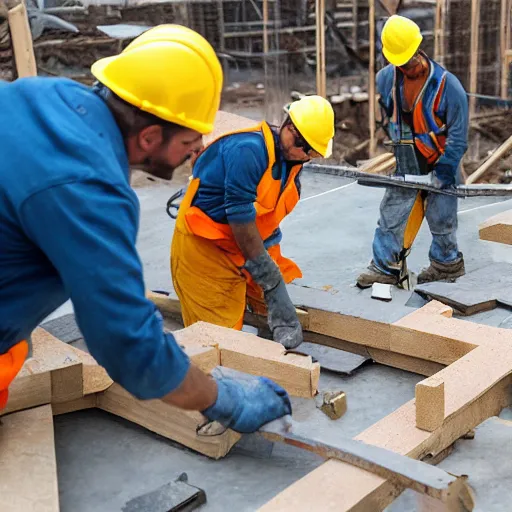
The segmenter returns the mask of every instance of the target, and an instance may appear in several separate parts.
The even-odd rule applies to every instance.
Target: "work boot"
[[[368,267],[366,271],[359,275],[357,279],[356,283],[358,287],[363,289],[370,288],[375,283],[387,284],[394,285],[398,285],[398,278],[397,276],[385,274],[378,269],[372,262]]]
[[[458,278],[465,275],[465,267],[462,253],[459,253],[459,258],[453,262],[443,263],[432,260],[430,265],[427,269],[423,269],[418,276],[417,280],[418,284],[421,284],[438,281],[444,281],[453,282]]]

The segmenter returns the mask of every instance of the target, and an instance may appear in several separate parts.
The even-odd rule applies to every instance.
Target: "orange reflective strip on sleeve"
[[[28,355],[28,343],[25,341],[21,341],[4,354],[0,355],[0,410],[6,406],[8,398],[8,388],[11,383],[19,372],[23,365]]]

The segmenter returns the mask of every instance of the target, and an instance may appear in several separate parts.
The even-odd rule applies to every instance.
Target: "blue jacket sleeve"
[[[39,192],[26,199],[20,208],[20,219],[25,232],[42,251],[56,269],[74,305],[77,321],[92,355],[107,371],[113,380],[140,399],[160,398],[178,387],[184,379],[190,365],[188,357],[180,348],[171,334],[164,333],[161,315],[145,296],[142,268],[135,246],[138,222],[138,200],[128,184],[112,185],[97,181],[83,181],[56,186]]]
[[[268,165],[266,151],[263,144],[258,143],[257,139],[244,141],[246,142],[227,141],[224,151],[225,181],[225,209],[228,222],[233,223],[246,223],[253,222],[256,217],[256,212],[253,204],[256,199],[258,185]],[[252,133],[250,137],[260,137]]]
[[[445,92],[440,106],[440,110],[445,110],[445,114],[447,131],[447,137],[444,156],[443,154],[434,167],[435,174],[443,185],[455,185],[456,181],[458,168],[468,145],[468,128],[469,124],[468,107],[468,102],[466,92],[456,77],[448,73],[445,88]]]

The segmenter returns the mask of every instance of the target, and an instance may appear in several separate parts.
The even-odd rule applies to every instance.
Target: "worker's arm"
[[[447,131],[447,137],[444,155],[442,155],[434,167],[435,174],[443,186],[451,186],[456,184],[457,172],[461,161],[468,146],[468,127],[469,123],[468,102],[466,93],[459,81],[452,75],[448,73],[446,81],[444,96],[440,106],[441,110],[445,110],[445,115]]]
[[[246,260],[244,268],[262,289],[268,310],[268,323],[273,335],[274,340],[282,344],[287,348],[296,348],[303,340],[302,329],[279,268],[266,251],[263,241],[255,223],[256,215],[254,204],[257,194],[257,188],[262,175],[268,165],[266,159],[261,158],[261,154],[252,146],[239,147],[237,151],[226,151],[224,161],[226,173],[225,194],[226,215],[236,241]]]
[[[286,393],[271,386],[260,385],[256,377],[250,383],[209,377],[192,364],[178,345],[173,335],[163,331],[162,317],[153,304],[146,298],[141,263],[135,247],[138,219],[138,203],[134,193],[127,184],[115,185],[91,180],[55,186],[36,193],[29,197],[20,208],[20,220],[25,233],[34,243],[34,251],[40,251],[40,257],[48,259],[57,271],[64,287],[73,301],[77,321],[92,355],[107,371],[112,378],[135,396],[142,399],[163,398],[166,402],[182,408],[203,411],[210,419],[217,419],[232,428],[247,431],[257,430],[262,424],[289,413],[289,403]]]

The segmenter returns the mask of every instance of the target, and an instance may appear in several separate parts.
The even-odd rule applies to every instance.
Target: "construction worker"
[[[433,184],[441,188],[452,187],[457,183],[459,166],[467,148],[468,126],[468,110],[466,93],[457,78],[428,57],[420,48],[422,37],[419,27],[413,21],[395,14],[388,19],[382,32],[383,55],[391,63],[377,74],[377,85],[384,116],[389,119],[388,131],[397,161],[397,175],[430,174]],[[433,237],[429,254],[430,266],[418,275],[418,283],[455,279],[465,274],[463,255],[458,249],[456,236],[457,224],[457,197],[393,187],[387,189],[380,207],[380,218],[373,242],[373,259],[367,270],[358,277],[357,284],[362,288],[370,287],[374,283],[397,284],[407,276],[405,261],[425,215]]]
[[[263,122],[253,128],[227,134],[210,144],[194,163],[192,179],[179,209],[171,250],[171,269],[174,286],[180,300],[185,326],[203,321],[241,330],[247,303],[257,314],[268,314],[268,323],[274,339],[288,348],[294,348],[302,342],[302,329],[285,284],[303,275],[297,265],[281,255],[280,244],[282,236],[279,226],[282,219],[292,211],[300,198],[300,174],[303,164],[313,158],[331,156],[334,131],[334,112],[329,102],[320,96],[306,96],[290,105],[286,119],[280,128],[274,128]]]
[[[0,136],[2,140],[0,178],[0,407],[6,404],[9,385],[29,354],[31,331],[54,310],[71,297],[76,318],[91,353],[115,381],[139,399],[161,398],[166,402],[185,409],[202,411],[205,416],[240,432],[253,432],[265,423],[291,412],[287,392],[268,379],[253,377],[242,380],[224,376],[217,370],[213,379],[192,365],[171,334],[164,333],[161,315],[146,297],[141,262],[135,247],[139,218],[139,202],[129,183],[130,165],[144,166],[153,175],[170,179],[173,169],[202,147],[202,135],[212,131],[222,88],[222,70],[212,47],[196,32],[173,24],[153,28],[134,40],[121,54],[95,62],[91,69],[98,82],[92,90],[68,79],[30,78],[0,84]]]

